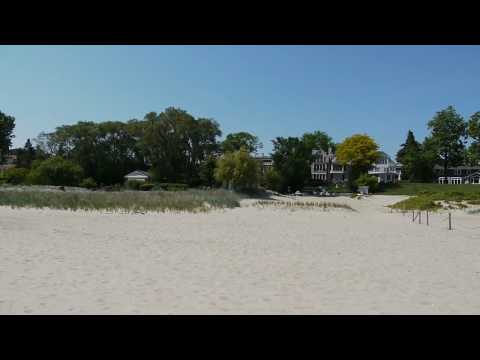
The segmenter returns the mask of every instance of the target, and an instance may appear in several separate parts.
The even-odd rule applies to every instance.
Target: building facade
[[[438,179],[438,184],[480,184],[480,166],[463,166],[451,167],[447,168],[447,173],[445,177],[443,166],[435,165],[434,172]]]
[[[319,180],[327,182],[338,183],[346,182],[348,180],[346,168],[340,164],[338,162],[334,153],[330,148],[327,152],[320,150],[312,150],[313,159],[311,166],[312,180]],[[401,180],[401,164],[394,162],[385,152],[380,152],[380,155],[378,159],[367,173],[377,177],[379,183],[393,183]]]
[[[257,156],[255,158],[258,162],[259,160],[260,166],[260,170],[262,175],[264,175],[267,171],[273,167],[273,161],[272,157],[263,155]]]

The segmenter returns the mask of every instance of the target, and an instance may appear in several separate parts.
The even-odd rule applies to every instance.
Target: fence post
[[[419,218],[419,224],[421,224],[421,212],[420,210],[418,214]]]
[[[451,213],[449,213],[449,230],[452,230],[451,221]]]
[[[412,210],[412,222],[416,221],[415,220],[414,210]]]
[[[429,224],[429,214],[427,209],[426,214],[426,223],[428,227]]]

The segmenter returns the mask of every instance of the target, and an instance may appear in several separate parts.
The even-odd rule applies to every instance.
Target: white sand
[[[448,232],[445,214],[431,215],[429,226],[410,223],[411,214],[390,213],[384,206],[404,197],[374,196],[363,200],[337,198],[331,201],[351,204],[359,212],[310,210],[259,209],[251,206],[205,214],[155,214],[135,215],[26,209],[16,210],[0,206],[0,314],[345,314],[480,314],[480,216],[457,211],[453,215],[455,230]]]

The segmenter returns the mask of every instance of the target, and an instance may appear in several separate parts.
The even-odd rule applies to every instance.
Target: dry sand
[[[453,215],[455,230],[448,231],[445,213],[430,216],[430,226],[411,223],[411,214],[392,213],[384,207],[405,197],[373,196],[362,200],[341,197],[330,200],[348,204],[359,211],[353,212],[340,209],[318,210],[261,209],[251,206],[252,201],[245,201],[242,208],[201,214],[155,214],[136,215],[68,211],[0,208],[0,314],[342,314],[480,314],[480,216],[457,211]]]

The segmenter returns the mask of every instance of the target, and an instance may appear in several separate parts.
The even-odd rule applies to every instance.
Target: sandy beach
[[[340,209],[323,210],[319,209],[295,210],[255,207],[252,200],[244,201],[241,208],[200,214],[172,213],[124,214],[119,213],[0,208],[0,314],[480,314],[480,216],[458,210],[453,212],[454,231],[447,230],[446,213],[430,215],[430,226],[411,223],[411,214],[392,213],[384,206],[406,198],[401,196],[373,196],[360,200],[340,197],[329,200],[350,205],[356,212]]]

